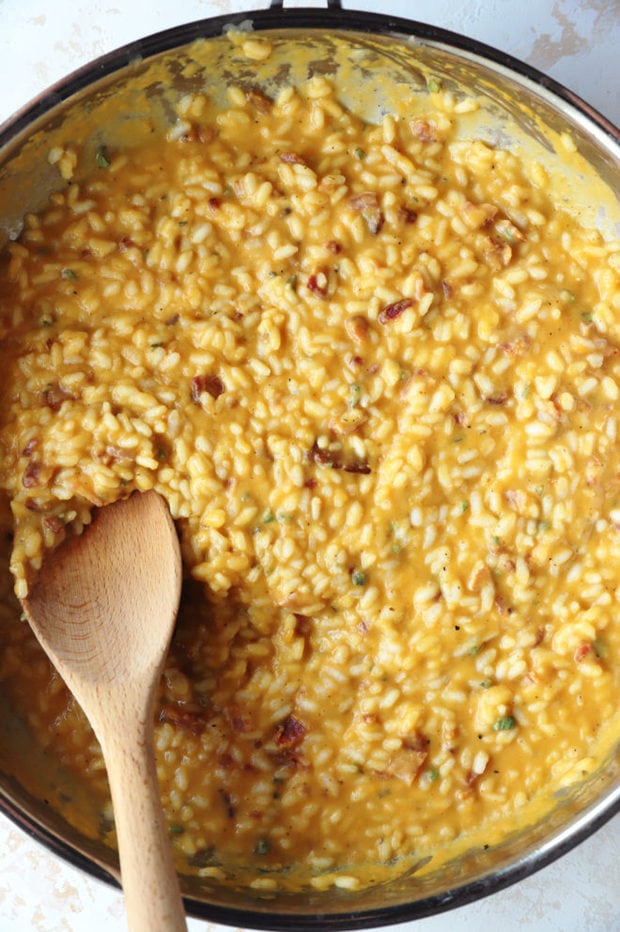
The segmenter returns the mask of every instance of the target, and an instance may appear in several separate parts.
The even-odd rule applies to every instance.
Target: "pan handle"
[[[327,9],[335,9],[342,10],[342,5],[341,0],[327,0]],[[284,0],[271,0],[270,7],[272,9],[280,9],[284,7]]]

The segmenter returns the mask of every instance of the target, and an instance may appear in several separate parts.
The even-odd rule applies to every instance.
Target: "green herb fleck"
[[[480,682],[480,687],[484,689],[489,689],[492,685],[492,681],[490,678],[486,678]]]
[[[545,519],[538,522],[538,532],[544,532],[550,529],[551,525],[551,521]]]
[[[98,166],[103,169],[106,169],[110,167],[111,163],[108,157],[106,149],[104,146],[100,146],[96,151],[96,161]]]
[[[275,521],[275,516],[272,510],[268,509],[264,514],[262,518],[262,523],[267,524],[271,523]]]
[[[426,774],[428,781],[432,783],[436,781],[439,777],[439,772],[438,768],[434,767],[427,770]]]
[[[514,729],[516,726],[516,721],[513,716],[509,715],[510,716],[503,716],[497,720],[494,726],[494,730],[499,731],[508,731]]]
[[[260,838],[256,844],[253,850],[253,854],[262,856],[268,854],[271,850],[271,845],[270,841],[266,838]]]
[[[287,522],[293,520],[293,514],[290,512],[278,512],[277,517],[278,522]]]
[[[367,155],[366,151],[362,148],[357,146],[354,150],[355,157],[356,156],[359,160],[363,160],[366,159]]]
[[[468,510],[469,506],[469,505],[468,501],[462,501],[460,507],[461,514]]]
[[[438,93],[441,89],[441,81],[435,77],[427,78],[427,86],[428,90],[432,93]]]
[[[69,268],[64,268],[62,271],[62,276],[64,279],[77,280],[78,276],[73,269]]]
[[[286,284],[289,287],[295,292],[297,287],[297,276],[296,274],[292,274],[287,280]]]
[[[496,547],[500,545],[501,543],[501,538],[497,535],[493,535],[492,538],[492,544]]]
[[[593,319],[593,316],[591,311],[582,311],[580,316],[582,320],[586,323],[592,323]]]
[[[182,825],[175,823],[168,826],[168,831],[170,835],[179,835],[184,833],[186,831]]]
[[[452,443],[458,443],[463,442],[464,438],[463,435],[456,435],[458,436],[452,438]]]
[[[154,349],[163,347],[165,345],[163,341],[159,341],[150,344],[150,348]]]
[[[377,795],[379,799],[381,799],[391,795],[391,790],[389,789],[384,789],[380,791],[379,791]]]
[[[186,226],[188,222],[186,221],[179,221],[178,224],[179,227],[184,227]]]
[[[360,400],[361,394],[361,386],[357,383],[351,383],[350,388],[349,407],[353,409],[358,405]]]
[[[469,656],[477,656],[480,650],[480,645],[473,645],[468,652]]]
[[[366,575],[363,571],[359,570],[354,570],[352,574],[352,581],[354,585],[359,586],[366,586]]]
[[[597,639],[593,641],[593,647],[596,655],[599,659],[603,659],[607,656],[608,652],[608,646],[606,642],[601,639]]]

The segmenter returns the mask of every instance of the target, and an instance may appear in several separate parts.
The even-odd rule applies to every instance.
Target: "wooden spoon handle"
[[[154,757],[153,740],[149,728],[144,728],[138,741],[130,728],[123,731],[124,722],[120,722],[116,735],[102,741],[114,810],[128,927],[131,932],[184,932],[187,928],[183,904],[162,808]]]

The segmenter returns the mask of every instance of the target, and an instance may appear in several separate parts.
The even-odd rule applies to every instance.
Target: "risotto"
[[[254,89],[231,87],[225,109],[198,92],[184,97],[169,135],[136,149],[99,148],[83,180],[76,181],[86,155],[70,143],[49,153],[67,184],[7,247],[0,263],[1,378],[0,467],[14,594],[22,599],[47,550],[88,524],[93,510],[138,490],[156,489],[167,501],[179,529],[187,578],[177,629],[161,685],[155,738],[162,794],[180,870],[222,879],[244,877],[259,890],[293,882],[356,888],[375,868],[410,856],[433,866],[464,845],[491,845],[597,767],[618,729],[620,685],[620,477],[615,456],[620,399],[620,245],[583,228],[549,201],[544,168],[457,132],[458,112],[471,106],[432,84],[425,105],[369,123],[346,109],[329,79],[317,76],[272,98]],[[113,821],[101,753],[84,717],[41,653],[9,592],[4,599],[0,681],[39,742],[100,801],[100,836],[113,844]],[[269,56],[267,42],[247,40],[249,58]]]

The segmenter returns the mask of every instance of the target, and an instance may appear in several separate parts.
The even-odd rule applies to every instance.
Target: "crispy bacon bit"
[[[370,328],[368,320],[361,315],[355,315],[345,320],[345,329],[349,337],[358,345],[364,343],[368,338]]]
[[[301,744],[307,732],[307,727],[303,722],[292,715],[288,715],[276,728],[274,736],[274,741],[280,748],[289,749],[295,748]]]
[[[308,489],[312,490],[316,488],[318,484],[316,479],[313,477],[309,477],[311,478],[306,479],[304,483],[304,487]]]
[[[43,393],[44,401],[45,405],[55,412],[58,411],[65,400],[75,400],[75,397],[69,392],[62,387],[59,383],[55,383],[47,388]]]
[[[574,654],[574,658],[575,662],[579,663],[583,661],[588,655],[592,649],[592,645],[587,642],[582,642],[577,648]]]
[[[28,442],[22,451],[22,455],[28,457],[34,452],[38,445],[38,438],[32,437]]]
[[[504,405],[508,398],[508,394],[505,390],[492,396],[489,396],[484,399],[488,404],[495,405]]]
[[[269,113],[272,108],[273,103],[271,99],[261,92],[255,89],[250,89],[246,91],[246,99],[253,107],[261,113]]]
[[[359,474],[371,474],[371,469],[366,461],[354,461],[349,463],[345,464],[343,468],[345,472]]]
[[[338,241],[334,240],[330,240],[326,245],[327,250],[331,253],[336,255],[342,253],[342,245]]]
[[[209,209],[214,211],[219,210],[221,206],[221,202],[220,198],[213,196],[208,199],[207,204]]]
[[[22,476],[22,485],[26,488],[32,488],[36,487],[40,484],[41,464],[38,460],[30,460]]]
[[[378,323],[385,324],[394,320],[401,316],[404,311],[413,306],[414,303],[412,299],[406,298],[388,305],[381,310],[378,316]]]
[[[378,208],[379,204],[377,194],[373,192],[364,192],[359,194],[355,195],[350,198],[350,203],[354,210],[361,211],[371,208]]]
[[[187,731],[193,735],[200,735],[204,730],[206,724],[204,711],[192,710],[177,704],[166,704],[161,707],[159,714],[159,722],[169,724]]]
[[[449,299],[452,295],[453,291],[452,287],[449,282],[444,279],[441,282],[441,287],[444,298]]]
[[[396,777],[411,786],[428,758],[430,740],[423,735],[416,733],[406,737],[403,741],[402,748],[390,759],[385,775]]]
[[[305,160],[296,153],[292,152],[281,152],[279,155],[281,161],[286,163],[301,164],[306,165]]]
[[[377,195],[373,192],[363,192],[350,198],[350,203],[354,210],[361,212],[369,231],[373,235],[377,235],[380,231],[384,222],[384,218],[380,209]]]
[[[313,459],[316,464],[338,469],[342,468],[342,465],[337,455],[332,451],[320,447],[315,440],[309,452],[310,459]]]
[[[309,452],[309,456],[318,465],[329,467],[333,469],[342,469],[346,472],[356,474],[371,474],[371,469],[367,462],[362,460],[354,460],[343,462],[339,456],[333,451],[319,447],[317,441],[315,441]]]
[[[319,272],[310,276],[306,282],[307,287],[312,293],[324,298],[327,294],[328,286],[328,282],[327,277],[324,271],[319,271]]]
[[[438,138],[437,128],[432,121],[420,118],[415,118],[410,125],[412,134],[423,143],[437,142],[439,137]]]
[[[125,236],[120,239],[118,245],[119,251],[124,252],[136,246],[136,244],[129,236]]]
[[[536,633],[536,638],[532,646],[535,647],[540,645],[544,639],[545,634],[545,630],[543,626],[539,626]]]
[[[397,217],[400,222],[407,224],[411,224],[416,222],[418,216],[418,212],[404,205],[401,205],[398,209],[397,213]]]
[[[215,375],[209,374],[207,375],[194,377],[191,382],[191,393],[192,399],[195,403],[199,403],[201,395],[206,392],[215,399],[225,392],[225,387],[221,379]]]
[[[59,517],[55,515],[48,515],[43,519],[42,523],[45,528],[54,534],[58,534],[62,532],[64,528],[63,524]]]

